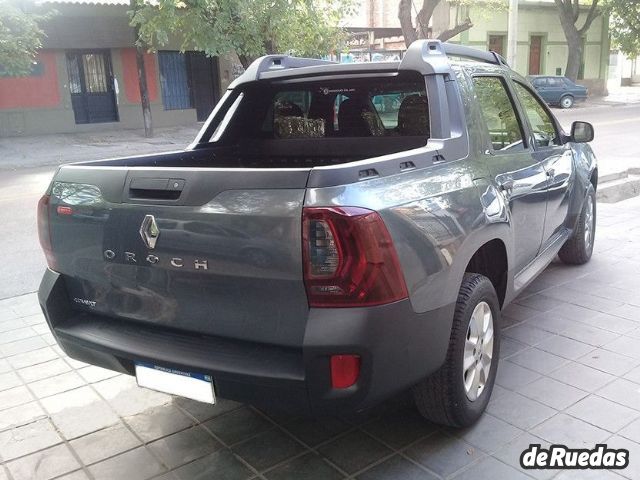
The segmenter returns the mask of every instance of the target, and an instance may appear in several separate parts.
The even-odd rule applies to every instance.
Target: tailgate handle
[[[180,196],[185,186],[185,180],[177,178],[132,178],[129,185],[129,197],[133,199],[171,200],[177,200]]]

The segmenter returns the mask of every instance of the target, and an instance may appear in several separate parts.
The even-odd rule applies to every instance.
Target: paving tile
[[[619,334],[614,333],[585,324],[580,324],[571,326],[561,332],[561,335],[571,338],[578,341],[592,345],[595,347],[600,347],[605,344],[609,343],[619,337]]]
[[[170,395],[139,387],[138,386],[134,377],[126,375],[122,375],[95,383],[93,386],[104,399],[108,401],[115,411],[122,416],[129,416],[137,414],[154,407],[170,403],[172,399]]]
[[[485,413],[481,417],[473,426],[461,429],[447,429],[448,433],[458,437],[470,444],[488,453],[494,452],[508,442],[522,434],[522,430],[507,423],[489,414]]]
[[[521,480],[525,480],[531,477],[514,468],[492,457],[485,457],[465,470],[451,477],[456,480],[494,480],[498,479]]]
[[[417,466],[413,463],[397,455],[383,462],[372,467],[366,470],[355,478],[359,480],[393,480],[397,479],[408,480],[435,480],[439,477]]]
[[[590,395],[568,409],[566,413],[599,427],[615,433],[634,419],[640,417],[640,412],[595,395]]]
[[[577,360],[579,362],[615,376],[620,376],[630,371],[635,367],[640,365],[640,361],[602,348],[598,348],[593,350]]]
[[[44,480],[53,478],[80,468],[80,465],[66,445],[61,444],[16,460],[8,463],[7,466],[15,480]]]
[[[158,407],[154,407],[145,411],[132,416],[124,417],[125,422],[146,442],[150,442],[157,439],[177,432],[185,429],[193,425],[194,421],[185,415],[182,411],[172,404],[169,404]]]
[[[609,437],[610,433],[600,428],[578,419],[562,413],[560,413],[532,429],[531,433],[553,444],[562,444],[570,446],[573,448],[592,448],[596,443],[600,443]]]
[[[536,309],[525,306],[519,303],[511,303],[504,309],[502,311],[503,316],[506,316],[517,321],[524,321],[540,313],[540,311]]]
[[[0,345],[0,353],[6,357],[25,353],[40,349],[47,346],[47,344],[43,339],[38,336],[34,336],[32,337]]]
[[[145,480],[164,472],[165,468],[143,447],[128,451],[117,456],[90,466],[89,470],[96,480],[112,480],[116,479],[137,480]]]
[[[25,383],[29,383],[48,378],[64,373],[68,372],[72,369],[62,358],[56,358],[56,359],[18,370],[19,374]]]
[[[565,470],[560,472],[553,480],[621,480],[622,477],[608,470],[596,469],[575,469],[573,470]]]
[[[331,417],[327,418],[306,418],[298,419],[286,424],[284,428],[305,444],[312,447],[324,442],[352,428],[352,425],[341,419],[336,417]]]
[[[273,428],[273,424],[247,406],[230,412],[226,414],[212,419],[203,424],[219,438],[228,445],[233,444]]]
[[[638,348],[638,344],[637,339],[630,337],[622,336],[603,346],[604,349],[633,358],[640,362],[640,348]]]
[[[640,366],[633,368],[630,372],[629,372],[624,375],[624,378],[633,382],[640,384]]]
[[[527,432],[525,433],[511,441],[499,450],[493,454],[494,457],[515,468],[520,470],[520,459],[522,452],[532,444],[539,444],[548,449],[549,444],[542,439],[534,436]],[[528,474],[539,480],[547,480],[555,476],[559,470],[541,470],[529,470]],[[497,480],[502,477],[495,477]]]
[[[21,385],[19,386],[0,391],[0,411],[9,408],[24,404],[34,400],[33,396],[25,386]]]
[[[577,321],[581,321],[589,317],[594,317],[600,314],[601,312],[580,306],[569,303],[563,301],[561,305],[553,309],[552,312],[553,313],[568,319]],[[561,297],[559,300],[563,300]]]
[[[76,372],[71,371],[58,375],[37,381],[29,384],[29,387],[34,394],[39,398],[43,398],[77,388],[86,384],[84,381]]]
[[[615,333],[622,334],[628,333],[638,327],[638,322],[626,319],[613,315],[602,313],[594,317],[591,317],[585,320],[584,323],[599,328]]]
[[[114,425],[71,441],[70,445],[78,455],[84,464],[89,465],[134,448],[140,445],[140,441],[121,423]]]
[[[23,426],[0,432],[0,453],[5,461],[20,457],[57,444],[63,441],[56,431],[54,427],[48,419],[42,419],[37,421]]]
[[[555,334],[558,334],[576,325],[580,325],[580,323],[573,320],[568,319],[556,314],[552,311],[542,313],[528,320],[524,325],[530,326],[539,329]]]
[[[115,371],[91,365],[80,369],[76,372],[88,383],[95,383],[121,374]]]
[[[589,392],[593,392],[599,389],[616,378],[614,376],[588,366],[577,363],[569,363],[550,373],[549,376],[559,381]]]
[[[262,471],[301,453],[304,451],[304,447],[285,433],[278,429],[273,429],[254,437],[233,447],[234,452],[257,470]]]
[[[389,412],[378,419],[360,427],[376,438],[396,449],[401,449],[413,442],[432,433],[437,429],[436,425],[429,422],[422,417],[415,408],[405,408],[398,411]]]
[[[450,475],[467,465],[477,460],[485,455],[482,451],[463,441],[440,432],[437,432],[407,449],[406,454],[413,459],[438,475],[445,477]]]
[[[320,453],[326,457],[332,462],[346,472],[352,474],[380,460],[384,457],[392,453],[392,451],[365,433],[358,431],[354,431],[343,436],[319,448]]]
[[[530,383],[540,378],[540,374],[526,368],[522,367],[507,360],[503,360],[499,362],[496,378],[496,384],[511,390],[514,390]]]
[[[80,388],[48,397],[41,400],[44,407],[50,414],[53,422],[67,439],[75,438],[118,423],[119,419],[106,402],[99,397],[90,387],[86,386]]]
[[[173,397],[173,404],[181,408],[201,422],[208,420],[214,417],[219,416],[228,412],[242,407],[242,404],[229,400],[217,398],[215,405],[208,404],[180,397]]]
[[[518,389],[518,393],[558,410],[563,410],[588,395],[588,393],[584,391],[548,377],[543,377],[534,382]]]
[[[528,348],[530,348],[529,346],[518,341],[507,337],[502,337],[500,344],[500,359],[507,359],[508,357]]]
[[[618,403],[637,410],[640,410],[640,384],[621,378],[615,380],[609,384],[597,391],[598,395]]]
[[[89,480],[89,478],[87,474],[82,470],[77,470],[75,471],[67,474],[62,476],[63,477],[57,477],[56,480]]]
[[[637,306],[625,304],[625,305],[620,306],[613,309],[609,312],[610,314],[636,322],[640,322],[640,306]]]
[[[180,480],[246,480],[255,474],[226,448],[179,468],[173,472],[176,478]]]
[[[618,470],[615,472],[629,479],[636,480],[640,478],[640,444],[620,436],[614,436],[607,440],[608,448],[625,449],[629,451],[629,463],[628,467],[622,470]]]
[[[38,419],[46,417],[46,413],[37,401],[33,401],[28,403],[0,411],[0,431],[10,427],[14,427],[26,424]]]
[[[269,480],[339,480],[345,478],[342,474],[314,453],[310,453],[298,457],[265,473],[264,476]]]
[[[536,425],[553,416],[557,411],[541,403],[513,392],[508,392],[495,399],[491,399],[488,406],[487,411],[491,414],[521,429],[528,429]]]
[[[526,324],[522,324],[504,330],[503,335],[510,338],[531,346],[533,346],[552,336],[550,332],[533,327]]]
[[[28,338],[37,336],[38,335],[32,327],[28,326],[23,326],[23,327],[11,330],[0,332],[0,345],[6,344],[20,340],[23,340]]]
[[[8,361],[6,359],[0,358],[0,373],[4,373],[8,372],[12,370],[12,368]]]
[[[621,429],[618,433],[619,435],[629,439],[635,442],[640,444],[640,419],[636,419],[628,425]]]
[[[18,375],[12,371],[9,371],[5,373],[0,373],[0,392],[22,385],[22,382]]]
[[[0,322],[0,332],[2,333],[7,332],[21,328],[23,328],[27,325],[21,321],[23,320],[16,318],[18,317],[9,319],[3,314],[0,318],[3,318],[4,320]]]
[[[543,294],[535,294],[516,301],[517,304],[525,306],[543,312],[547,312],[563,304],[563,302],[554,298],[546,296]]]
[[[196,426],[157,440],[147,445],[150,451],[166,465],[171,469],[178,467],[196,459],[207,455],[219,449],[221,445],[203,428]]]
[[[14,369],[19,369],[47,362],[59,358],[58,354],[56,352],[52,347],[46,346],[47,347],[12,356],[7,358],[8,361]]]
[[[561,357],[536,348],[532,348],[512,356],[509,361],[542,374],[547,374],[552,371],[567,363],[567,359]]]
[[[553,337],[538,344],[536,348],[559,356],[567,359],[574,360],[585,355],[594,349],[593,345],[586,344],[570,338],[559,335]]]

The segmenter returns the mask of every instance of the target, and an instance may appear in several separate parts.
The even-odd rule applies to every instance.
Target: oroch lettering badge
[[[140,235],[144,243],[148,249],[154,249],[159,236],[160,235],[160,231],[153,215],[146,215],[143,220],[140,229]]]

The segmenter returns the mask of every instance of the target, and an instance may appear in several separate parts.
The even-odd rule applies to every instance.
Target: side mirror
[[[578,143],[586,143],[592,141],[594,138],[594,129],[591,123],[581,121],[576,121],[572,123],[571,132],[571,141]]]

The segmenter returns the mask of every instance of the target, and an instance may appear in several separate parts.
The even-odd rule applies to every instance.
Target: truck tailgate
[[[301,346],[304,335],[308,306],[303,280],[301,250],[301,214],[309,169],[279,169],[275,170],[80,166],[62,166],[52,182],[49,208],[51,241],[56,260],[56,270],[63,274],[70,298],[76,308],[136,322],[145,322],[190,332],[286,346]]]

